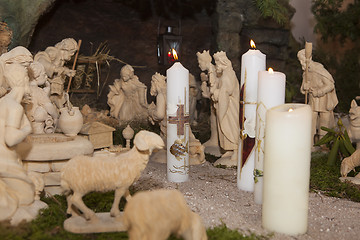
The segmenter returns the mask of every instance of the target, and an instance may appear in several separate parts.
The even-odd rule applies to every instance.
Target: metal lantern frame
[[[157,51],[158,59],[158,63],[162,65],[171,65],[177,60],[181,58],[181,53],[182,37],[180,33],[181,32],[180,27],[180,22],[179,24],[178,35],[173,32],[174,27],[172,26],[166,26],[166,30],[165,33],[159,35],[159,32],[158,35],[158,47]],[[173,50],[175,50],[177,55],[177,59],[174,57]],[[159,29],[160,27],[160,22],[159,24]]]

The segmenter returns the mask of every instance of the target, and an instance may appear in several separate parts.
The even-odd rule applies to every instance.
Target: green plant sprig
[[[322,125],[321,129],[327,132],[319,141],[314,144],[314,146],[320,146],[325,144],[329,147],[330,151],[328,158],[327,164],[330,165],[334,165],[339,154],[343,157],[347,157],[351,155],[355,150],[350,139],[347,131],[345,126],[343,124],[341,119],[339,119],[335,128],[327,128],[323,126]]]

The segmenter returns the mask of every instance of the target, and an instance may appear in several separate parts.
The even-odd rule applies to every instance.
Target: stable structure
[[[94,149],[98,149],[112,146],[113,144],[113,133],[116,129],[112,127],[107,125],[100,122],[90,122],[85,124],[84,124],[80,132],[82,134],[93,144],[94,148]]]

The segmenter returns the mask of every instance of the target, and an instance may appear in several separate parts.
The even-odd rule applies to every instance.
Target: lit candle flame
[[[252,49],[256,49],[256,47],[255,43],[251,38],[250,43],[250,45]]]
[[[178,60],[178,56],[176,50],[174,49],[172,49],[172,53],[174,60]]]
[[[295,110],[293,108],[289,108],[288,111],[289,112],[291,112]]]
[[[273,74],[274,72],[272,68],[269,68],[268,71],[270,74]]]

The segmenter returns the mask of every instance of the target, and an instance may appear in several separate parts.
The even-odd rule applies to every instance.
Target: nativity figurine
[[[55,105],[51,102],[50,97],[50,84],[46,75],[44,67],[41,63],[35,61],[30,66],[28,70],[30,78],[30,99],[29,104],[26,104],[26,113],[31,123],[34,135],[35,134],[54,133],[56,128],[59,115],[58,110]]]
[[[12,49],[8,52],[4,53],[0,56],[0,97],[5,95],[7,92],[9,87],[5,80],[4,74],[6,71],[7,67],[11,65],[12,64],[17,63],[21,65],[26,68],[33,62],[33,57],[29,50],[24,47],[20,46],[19,46]]]
[[[237,155],[240,136],[240,125],[239,121],[240,107],[240,93],[239,82],[233,69],[231,61],[227,57],[225,52],[221,51],[214,54],[213,56],[215,61],[216,71],[220,75],[217,86],[212,92],[211,97],[214,103],[214,107],[216,112],[218,132],[220,147],[226,152],[213,165],[237,166],[238,159]]]
[[[153,102],[149,105],[148,112],[149,119],[152,124],[158,123],[160,126],[160,135],[165,142],[167,142],[166,138],[167,132],[166,106],[166,94],[167,88],[166,81],[166,77],[156,72],[152,77],[151,83],[151,87],[150,92],[151,96],[156,96],[156,104]],[[196,139],[190,128],[189,145],[189,159],[190,165],[201,164],[205,162],[204,147],[198,139]],[[166,151],[158,151],[152,155],[151,160],[164,163],[166,162]]]
[[[133,67],[129,65],[126,65],[121,68],[120,75],[120,79],[115,79],[113,85],[110,85],[110,91],[107,96],[108,100],[107,102],[110,107],[110,115],[115,118],[124,123],[137,119],[138,120],[147,119],[147,110],[148,106],[146,98],[147,91],[147,87],[142,83],[134,73]]]
[[[342,160],[341,165],[340,171],[341,175],[340,180],[344,182],[344,181],[348,181],[354,184],[359,185],[360,185],[360,173],[356,173],[358,174],[354,176],[356,177],[348,177],[348,172],[349,174],[352,170],[353,171],[355,172],[355,168],[359,166],[360,166],[360,149],[357,149],[351,156],[347,157]]]
[[[77,216],[86,219],[86,221],[94,223],[98,222],[99,220],[95,212],[87,207],[82,200],[83,196],[92,191],[105,192],[115,190],[115,198],[110,212],[110,216],[115,219],[120,218],[121,214],[119,207],[120,199],[124,196],[128,201],[130,198],[129,187],[138,180],[146,166],[150,156],[155,149],[163,149],[164,143],[160,136],[154,133],[144,130],[142,130],[135,135],[133,148],[127,152],[122,152],[115,156],[107,155],[97,155],[92,157],[83,155],[74,157],[67,162],[61,170],[61,185],[67,197],[68,208],[67,213],[72,215],[72,218]],[[67,230],[71,229],[75,226],[68,222],[63,224]],[[101,230],[92,229],[92,232]]]
[[[200,75],[202,84],[201,83],[201,87],[202,97],[209,99],[210,103],[210,128],[211,134],[209,140],[203,144],[206,153],[213,155],[218,157],[221,156],[221,150],[219,144],[219,139],[217,125],[216,108],[215,110],[214,102],[211,97],[212,94],[217,87],[218,80],[215,67],[212,63],[212,58],[209,52],[204,50],[203,53],[197,52],[197,58],[199,66],[202,72]]]
[[[147,239],[158,240],[164,240],[168,239],[171,233],[186,240],[207,240],[206,230],[200,216],[192,211],[187,204],[181,192],[173,189],[157,189],[159,190],[137,192],[128,202],[125,207],[123,217],[124,225],[128,232],[130,240],[143,240]]]
[[[351,103],[351,107],[349,111],[349,124],[347,127],[348,133],[351,140],[351,141],[356,143],[356,149],[360,149],[360,105],[359,107],[355,99],[353,99]]]
[[[67,100],[65,97],[64,86],[65,81],[66,77],[74,77],[77,70],[72,70],[65,66],[65,63],[71,60],[72,57],[78,49],[78,43],[72,38],[66,38],[61,41],[53,46],[49,46],[43,51],[36,53],[34,57],[34,61],[40,62],[44,67],[50,83],[51,89],[50,94],[50,98],[59,110],[64,107]]]
[[[341,170],[340,170],[342,178],[343,177],[347,177],[348,173],[355,170],[356,167],[360,166],[360,149],[357,149],[352,155],[343,159],[341,163]],[[360,173],[358,173],[355,177],[360,179]]]
[[[12,63],[3,68],[3,79],[10,88],[10,92],[0,99],[0,135],[1,139],[0,148],[0,202],[2,203],[0,207],[0,220],[10,220],[11,224],[16,225],[23,220],[30,220],[35,218],[40,208],[45,207],[47,204],[38,204],[38,201],[34,201],[36,193],[34,183],[32,179],[37,178],[34,174],[31,178],[21,164],[21,160],[13,147],[23,141],[32,131],[30,122],[25,114],[21,103],[25,94],[29,94],[29,80],[27,68],[19,63]]]
[[[306,53],[306,49],[303,49],[298,52],[297,56],[300,63],[304,72],[303,77],[301,88],[300,90],[302,94],[308,95],[309,100],[309,104],[311,107],[313,112],[312,121],[312,144],[313,146],[315,136],[320,140],[326,133],[326,131],[322,130],[321,127],[333,128],[335,126],[335,122],[334,115],[333,111],[336,106],[338,102],[335,89],[334,80],[330,73],[325,69],[323,65],[319,63],[312,60],[311,53]]]

